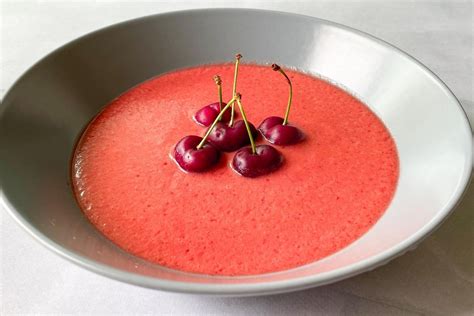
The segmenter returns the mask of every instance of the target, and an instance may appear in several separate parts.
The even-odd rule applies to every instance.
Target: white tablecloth
[[[212,314],[316,314],[333,315],[348,314],[373,315],[426,314],[461,315],[474,314],[474,264],[473,259],[474,188],[473,184],[456,211],[439,230],[427,239],[415,250],[374,271],[331,285],[290,294],[252,298],[216,298],[173,294],[136,287],[93,274],[68,262],[45,249],[24,232],[4,211],[0,209],[1,229],[1,283],[0,301],[2,314],[38,313],[51,314]],[[155,13],[183,9],[207,7],[252,7],[294,12],[336,21],[370,33],[394,44],[417,58],[441,77],[458,97],[473,123],[474,119],[473,88],[473,10],[471,1],[418,2],[410,1],[294,1],[280,2],[260,1],[177,1],[118,2],[96,1],[2,1],[1,64],[2,83],[0,87],[2,96],[17,77],[37,60],[55,48],[81,35],[101,27],[132,18]]]

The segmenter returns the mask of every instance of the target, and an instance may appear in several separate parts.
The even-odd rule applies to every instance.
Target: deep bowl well
[[[457,100],[445,85],[430,71],[411,57],[388,44],[363,33],[331,22],[298,15],[256,10],[217,9],[177,12],[146,17],[115,25],[87,35],[60,48],[37,63],[20,78],[7,93],[0,110],[0,198],[5,207],[18,222],[39,241],[55,252],[88,269],[119,280],[152,288],[183,292],[225,295],[252,295],[285,292],[329,283],[366,271],[382,264],[413,247],[433,230],[447,217],[461,197],[470,177],[472,164],[472,137],[468,122]],[[320,261],[287,271],[246,277],[216,277],[180,272],[149,263],[126,253],[107,240],[86,220],[74,200],[69,179],[69,163],[76,140],[87,123],[104,105],[124,91],[149,78],[177,68],[230,60],[237,51],[242,52],[246,60],[262,63],[273,61],[319,75],[345,88],[360,98],[383,120],[396,141],[400,160],[400,179],[393,201],[384,215],[363,237],[344,249]]]

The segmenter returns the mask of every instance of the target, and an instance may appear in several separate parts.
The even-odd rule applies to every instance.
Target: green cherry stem
[[[218,89],[219,101],[219,111],[222,111],[222,105],[223,101],[222,96],[222,81],[220,76],[219,75],[215,75],[213,78],[216,84]]]
[[[236,95],[237,82],[239,63],[240,65],[240,60],[242,57],[242,56],[239,52],[235,57],[234,77],[233,86],[233,91],[232,93],[233,99]],[[235,110],[234,103],[232,106],[231,113],[231,117],[229,122],[229,126],[233,126],[234,120],[234,116]]]
[[[240,60],[242,57],[243,56],[239,53],[240,54],[236,54],[235,59],[236,59],[235,62],[234,76],[233,87],[233,96],[237,95],[236,94],[237,80],[239,64],[240,64]]]
[[[240,93],[237,93],[236,96],[236,101],[238,104],[242,117],[243,120],[248,134],[253,154],[256,154],[256,147],[255,143],[249,124],[241,102],[241,97]]]
[[[196,147],[196,149],[201,149],[204,145],[208,137],[216,125],[221,119],[225,112],[229,107],[235,103],[236,99],[237,98],[233,97],[220,112],[212,124],[206,132],[199,144]]]
[[[276,64],[272,64],[272,69],[281,73],[286,79],[289,85],[289,95],[288,102],[284,118],[282,125],[287,125],[292,101],[292,97],[293,93],[292,89],[292,85],[291,81],[287,75],[280,66]]]

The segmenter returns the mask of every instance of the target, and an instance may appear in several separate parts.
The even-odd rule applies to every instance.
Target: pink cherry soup
[[[293,82],[294,92],[289,123],[304,131],[305,141],[291,146],[275,146],[284,156],[283,167],[272,173],[256,178],[242,177],[228,167],[235,153],[222,153],[219,164],[205,173],[184,173],[169,156],[176,143],[186,135],[202,135],[207,131],[192,120],[197,110],[218,100],[213,76],[218,74],[222,77],[224,102],[232,98],[233,64],[221,64],[180,70],[156,77],[133,88],[108,104],[86,129],[75,150],[72,168],[73,187],[78,202],[85,215],[98,230],[118,246],[139,257],[170,268],[191,272],[216,275],[250,275],[290,269],[319,260],[345,247],[363,235],[383,214],[394,195],[399,173],[397,150],[393,139],[383,123],[361,102],[343,90],[323,80],[295,71],[285,71]],[[288,83],[269,67],[242,64],[239,72],[238,89],[249,121],[258,126],[267,116],[284,116],[288,95]],[[267,143],[261,136],[256,143]]]

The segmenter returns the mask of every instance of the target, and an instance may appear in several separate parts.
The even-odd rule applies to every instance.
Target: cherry
[[[183,138],[176,144],[174,151],[174,158],[178,165],[184,170],[190,172],[203,172],[219,162],[220,153],[215,147],[198,136],[191,135]]]
[[[256,177],[267,174],[274,171],[280,167],[283,161],[283,157],[281,153],[273,147],[269,145],[262,145],[256,146],[254,140],[251,129],[241,102],[241,95],[237,93],[236,98],[248,135],[251,146],[240,149],[235,154],[232,162],[232,166],[235,171],[245,177]]]
[[[217,102],[208,105],[202,108],[195,113],[194,117],[193,117],[196,122],[201,125],[207,127],[212,124],[212,123],[216,118],[220,112],[220,106],[224,107],[227,103],[222,103],[222,106],[219,102]],[[231,113],[227,110],[222,117],[222,121],[227,122],[230,120]]]
[[[286,79],[289,85],[289,95],[285,118],[278,117],[274,116],[266,118],[260,125],[258,128],[264,137],[266,139],[271,143],[278,145],[289,145],[297,143],[304,139],[304,134],[301,130],[294,126],[288,124],[288,119],[291,106],[292,98],[292,84],[289,78],[280,66],[273,64],[271,68],[275,71],[279,71]]]
[[[281,165],[283,161],[283,157],[281,153],[273,147],[269,145],[259,145],[255,147],[255,152],[253,152],[251,147],[242,148],[236,152],[232,162],[232,168],[238,173],[245,177],[250,177],[252,178],[264,175],[272,172],[278,169]]]
[[[229,107],[234,105],[235,102],[241,98],[241,94],[236,94],[224,107],[209,128],[203,138],[207,140],[219,150],[229,152],[234,151],[250,143],[247,134],[247,123],[253,137],[257,137],[258,133],[255,127],[250,123],[243,121],[238,121],[231,125],[223,122],[219,122],[220,118],[224,115]]]
[[[244,146],[249,144],[249,140],[244,120],[240,120],[235,122],[233,126],[229,126],[228,124],[220,122],[217,123],[209,135],[208,141],[218,149],[227,152],[231,152],[236,150]],[[255,138],[258,134],[257,129],[250,122],[249,124],[252,134]]]
[[[284,119],[280,117],[272,116],[267,118],[262,122],[258,128],[264,137],[271,143],[278,145],[288,145],[298,143],[304,139],[304,135],[301,130],[294,126],[290,125],[283,125]]]
[[[219,75],[215,75],[214,80],[218,88],[219,102],[212,103],[204,107],[197,111],[193,117],[196,122],[201,125],[206,127],[212,124],[212,123],[220,113],[222,109],[226,104],[222,102],[222,81]],[[227,122],[231,119],[231,112],[225,112],[221,119],[222,121]]]

